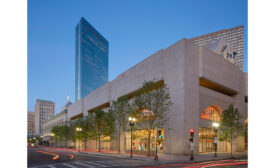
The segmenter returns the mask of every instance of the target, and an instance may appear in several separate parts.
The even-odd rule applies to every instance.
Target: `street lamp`
[[[129,121],[131,128],[131,152],[130,157],[132,157],[132,129],[136,120],[137,119],[133,117],[129,117]]]
[[[219,126],[219,123],[215,122],[211,125],[213,125],[215,134],[214,141],[215,152],[214,157],[215,159],[217,156],[217,130]]]
[[[82,128],[78,127],[76,129],[77,133],[78,132],[82,131]],[[80,151],[80,137],[78,133],[79,139],[79,153]]]

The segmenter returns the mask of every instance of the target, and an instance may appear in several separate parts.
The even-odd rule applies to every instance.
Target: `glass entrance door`
[[[209,152],[213,152],[214,150],[214,130],[209,128],[199,128],[199,151],[200,153]]]

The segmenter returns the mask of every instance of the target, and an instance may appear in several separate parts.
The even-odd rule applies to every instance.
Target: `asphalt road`
[[[91,167],[89,168],[104,167],[119,167],[123,168],[130,167],[136,167],[152,165],[158,164],[158,162],[152,161],[147,161],[131,159],[120,158],[107,156],[92,155],[86,154],[74,154],[69,152],[65,152],[67,153],[57,151],[41,149],[37,148],[28,148],[28,167],[31,168],[84,168]],[[54,161],[53,158],[57,158]]]
[[[112,167],[121,168],[132,167],[147,168],[170,167],[177,168],[181,167],[192,168],[209,167],[222,168],[220,167],[227,168],[247,168],[247,160],[220,160],[204,162],[191,162],[193,163],[175,162],[153,161],[149,161],[130,159],[120,158],[108,156],[93,155],[85,154],[75,154],[68,152],[55,151],[36,148],[28,148],[28,167],[31,168],[83,168]]]

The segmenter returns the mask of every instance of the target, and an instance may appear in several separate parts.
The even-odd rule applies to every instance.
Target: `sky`
[[[34,107],[36,99],[50,100],[56,102],[55,113],[59,113],[61,109],[66,103],[66,97],[70,95],[70,99],[73,103],[75,99],[75,28],[82,16],[105,37],[109,43],[109,82],[125,71],[159,50],[166,48],[183,38],[190,38],[217,31],[242,25],[245,27],[245,36],[244,49],[245,60],[244,71],[247,72],[247,0],[198,0],[194,1],[186,0],[57,0],[50,0],[44,1],[32,0],[28,0],[28,107],[28,111],[34,111]]]

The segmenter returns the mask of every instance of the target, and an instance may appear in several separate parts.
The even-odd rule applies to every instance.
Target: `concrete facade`
[[[214,32],[196,37],[190,39],[193,43],[198,45],[199,46],[203,46],[220,38],[225,38],[227,42],[228,43],[229,43],[232,49],[237,52],[235,64],[243,71],[244,63],[244,26],[242,25],[240,26],[239,26]]]
[[[169,47],[158,51],[144,60],[118,76],[117,78],[94,91],[87,96],[72,104],[68,109],[68,115],[69,119],[74,119],[82,116],[86,116],[90,110],[99,107],[116,99],[121,96],[125,95],[137,90],[141,86],[144,81],[154,80],[163,80],[169,89],[170,96],[173,104],[167,114],[169,118],[168,124],[170,129],[164,128],[164,152],[168,154],[190,154],[189,140],[190,136],[189,129],[195,128],[194,145],[194,153],[199,153],[199,128],[204,127],[212,128],[212,121],[199,118],[203,112],[208,106],[216,105],[221,111],[228,107],[229,104],[234,104],[244,116],[247,116],[247,104],[244,97],[247,96],[247,88],[246,75],[239,68],[212,51],[206,47],[194,45],[191,40],[182,39]],[[235,151],[244,149],[244,142],[241,141],[234,146]],[[121,140],[121,151],[125,151],[125,141]],[[111,147],[115,148],[116,144],[111,141]]]
[[[50,101],[46,100],[41,100],[37,99],[36,101],[35,108],[35,134],[38,136],[43,135],[43,131],[42,126],[43,122],[44,122],[49,119],[53,117],[55,113],[55,102]]]
[[[28,125],[28,134],[27,132],[28,138],[30,136],[34,136],[35,134],[35,112],[28,111],[28,115],[27,119]]]
[[[61,109],[60,113],[59,113],[53,117],[45,121],[44,122],[42,125],[43,135],[42,133],[43,139],[43,141],[48,141],[50,138],[51,131],[54,126],[61,126],[65,124],[68,120],[68,107],[72,104],[69,100],[69,98],[68,97],[67,104]]]

